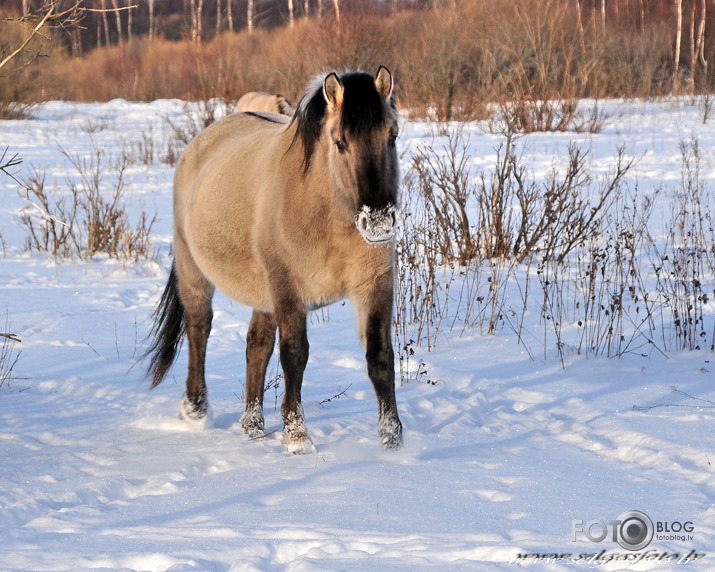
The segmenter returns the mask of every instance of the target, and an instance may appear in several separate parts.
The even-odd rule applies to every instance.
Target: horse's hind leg
[[[277,327],[275,319],[272,314],[254,311],[249,328],[246,341],[246,407],[241,419],[242,431],[252,437],[260,436],[264,430],[263,403],[266,370],[274,348]]]
[[[213,315],[212,308],[213,286],[204,276],[192,260],[187,248],[181,241],[177,239],[175,261],[178,278],[179,295],[185,312],[186,328],[189,349],[188,372],[185,392],[181,402],[180,413],[181,417],[191,422],[207,423],[210,419],[205,378],[205,362],[207,342],[210,334]]]

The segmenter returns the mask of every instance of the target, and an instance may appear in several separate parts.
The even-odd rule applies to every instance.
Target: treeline
[[[0,98],[27,101],[51,99],[103,100],[118,97],[141,101],[171,96],[195,100],[214,97],[235,99],[251,88],[279,92],[296,99],[302,91],[307,77],[326,69],[391,67],[398,79],[401,103],[419,114],[433,113],[442,118],[473,118],[486,116],[489,104],[507,101],[649,96],[713,91],[712,69],[708,65],[715,54],[713,0],[440,0],[165,0],[84,0],[100,12],[87,11],[76,23],[53,29],[54,47],[40,46],[32,53],[48,52],[0,77]],[[40,0],[4,0],[0,5],[17,13],[38,8],[29,3]],[[138,6],[128,10],[115,10],[129,4]]]

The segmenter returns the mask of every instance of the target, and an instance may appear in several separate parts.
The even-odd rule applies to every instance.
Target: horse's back
[[[268,112],[290,116],[293,112],[293,108],[284,96],[280,95],[273,95],[262,92],[251,91],[245,94],[239,99],[236,105],[236,112]]]
[[[270,309],[270,301],[266,297],[264,274],[255,256],[254,239],[257,213],[260,201],[270,200],[269,194],[278,186],[275,181],[279,171],[277,167],[286,146],[282,136],[288,118],[255,114],[234,114],[210,126],[188,145],[177,166],[174,185],[174,206],[175,232],[184,242],[195,264],[211,282],[236,300],[251,306]]]

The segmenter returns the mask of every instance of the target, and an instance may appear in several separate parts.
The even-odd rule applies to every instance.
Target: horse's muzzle
[[[356,225],[359,231],[366,242],[370,244],[379,244],[389,242],[394,238],[396,222],[396,215],[394,205],[389,205],[382,209],[374,209],[363,204],[355,219]]]

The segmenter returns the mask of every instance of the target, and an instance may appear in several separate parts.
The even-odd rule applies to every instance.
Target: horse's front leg
[[[272,314],[265,313],[254,310],[246,339],[246,407],[241,419],[242,431],[252,437],[256,437],[262,435],[264,431],[263,403],[266,371],[275,344],[276,323]]]
[[[402,446],[402,425],[396,408],[394,354],[392,343],[393,278],[391,273],[386,273],[378,281],[375,287],[368,295],[357,302],[357,308],[361,337],[365,348],[368,373],[377,397],[379,414],[378,423],[378,432],[383,450],[396,450]]]
[[[284,423],[283,440],[286,451],[297,454],[306,454],[316,451],[305,427],[304,416],[301,400],[301,392],[303,377],[309,354],[309,345],[307,335],[307,313],[305,307],[293,289],[287,275],[282,273],[281,279],[277,279],[272,291],[275,304],[275,318],[278,326],[280,359],[284,377],[284,397],[281,410]]]
[[[281,410],[284,423],[283,440],[286,451],[298,454],[308,454],[315,450],[306,428],[301,400],[301,391],[304,371],[308,360],[309,346],[307,335],[307,317],[305,311],[296,311],[283,316],[279,323],[279,338],[280,358],[284,376],[285,391]]]

